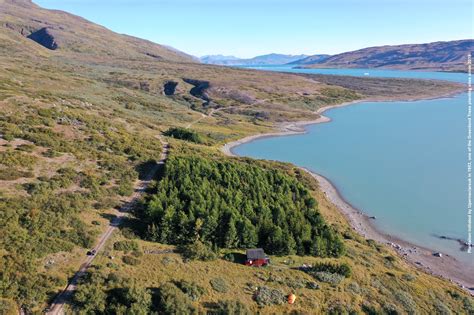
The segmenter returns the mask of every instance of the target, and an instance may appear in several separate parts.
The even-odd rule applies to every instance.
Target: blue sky
[[[157,43],[169,45],[193,55],[221,54],[248,57],[272,52],[290,54],[308,54],[327,53],[332,54],[376,45],[430,42],[434,41],[473,38],[473,6],[471,0],[285,0],[103,0],[33,0],[43,7],[64,10],[81,16],[105,26],[114,31],[148,39]]]

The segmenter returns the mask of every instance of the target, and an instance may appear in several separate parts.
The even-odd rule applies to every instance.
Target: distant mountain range
[[[467,58],[468,52],[474,52],[474,40],[468,39],[466,40],[461,40],[420,44],[391,45],[372,47],[333,55],[319,54],[309,56],[301,55],[268,54],[248,59],[242,59],[234,56],[212,55],[201,57],[200,61],[205,64],[226,65],[246,65],[250,66],[255,65],[279,65],[288,64],[303,68],[380,68],[404,70],[460,71],[464,72],[467,71]]]
[[[322,60],[312,56],[298,62],[303,68],[384,68],[406,70],[424,70],[447,71],[467,71],[467,58],[468,52],[474,52],[474,39],[443,42],[436,42],[424,44],[413,44],[390,46],[371,47],[349,52],[334,55]]]
[[[263,55],[248,59],[243,59],[232,56],[214,55],[204,56],[200,58],[201,63],[220,65],[278,65],[291,63],[309,57],[308,55],[289,55],[272,53],[272,54]]]

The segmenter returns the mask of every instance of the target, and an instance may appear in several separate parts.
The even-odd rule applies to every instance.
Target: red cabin
[[[265,254],[263,249],[259,248],[255,249],[248,249],[246,252],[246,258],[245,265],[250,266],[254,266],[259,267],[268,265],[270,262],[269,258]]]

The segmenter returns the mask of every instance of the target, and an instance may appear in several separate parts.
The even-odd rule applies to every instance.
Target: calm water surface
[[[346,107],[329,110],[324,114],[333,120],[329,123],[308,126],[306,134],[262,139],[236,147],[234,151],[237,155],[290,162],[306,167],[330,179],[349,202],[366,213],[377,217],[376,224],[383,231],[411,242],[453,255],[467,263],[474,264],[473,256],[459,250],[459,246],[456,242],[438,239],[435,235],[444,235],[467,240],[467,181],[466,176],[467,94],[461,94],[453,98],[407,102],[366,102]],[[361,69],[313,69],[308,71],[331,74],[362,75],[400,77],[427,78],[467,82],[467,74]],[[280,67],[265,67],[266,70],[291,71],[288,66]]]

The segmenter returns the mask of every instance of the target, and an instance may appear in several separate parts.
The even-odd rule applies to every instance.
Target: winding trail
[[[64,307],[71,298],[81,277],[83,277],[97,255],[103,248],[108,239],[112,236],[113,232],[119,227],[123,220],[139,199],[144,192],[156,173],[164,164],[168,156],[169,145],[162,137],[158,137],[162,145],[162,150],[159,161],[155,164],[145,178],[136,182],[134,192],[117,212],[115,218],[111,220],[110,224],[104,233],[100,235],[99,239],[97,241],[97,245],[92,249],[97,252],[93,255],[87,256],[77,272],[76,272],[63,291],[57,295],[46,314],[51,315],[57,315],[64,314]]]
[[[226,107],[212,108],[207,115],[203,113],[201,113],[201,117],[195,120],[188,124],[185,128],[188,129],[190,128],[201,121],[206,118],[212,118],[214,113],[221,111],[232,109],[239,109],[248,108],[256,105],[261,104],[267,101],[265,98],[264,100],[260,100],[248,105],[239,106],[237,107],[228,106]]]

